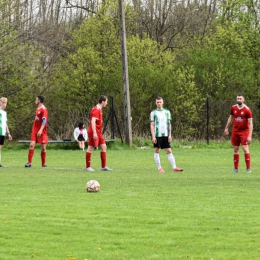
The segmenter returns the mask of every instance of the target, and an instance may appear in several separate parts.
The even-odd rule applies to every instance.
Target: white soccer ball
[[[98,181],[94,180],[91,180],[87,182],[86,185],[86,191],[89,192],[98,192],[100,189],[100,185]]]

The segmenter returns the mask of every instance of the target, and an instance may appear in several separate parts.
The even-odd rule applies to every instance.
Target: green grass
[[[178,166],[184,168],[184,173],[173,173],[164,151],[161,152],[161,160],[165,173],[158,173],[153,158],[153,149],[124,149],[116,143],[116,149],[108,150],[108,166],[115,170],[111,172],[100,172],[99,151],[94,151],[92,167],[98,171],[92,173],[84,171],[85,163],[85,152],[78,150],[59,150],[51,149],[47,151],[47,168],[40,168],[40,150],[36,149],[32,169],[23,168],[27,158],[27,149],[10,149],[6,146],[2,153],[2,163],[9,168],[0,169],[0,260],[27,259],[79,260],[106,259],[190,259],[239,260],[260,259],[260,191],[259,187],[260,179],[259,146],[256,142],[251,148],[252,160],[252,174],[246,174],[244,160],[241,152],[240,173],[232,175],[232,148],[211,146],[201,149],[177,148],[173,150]],[[99,180],[102,190],[98,193],[86,193],[84,184],[91,179]]]

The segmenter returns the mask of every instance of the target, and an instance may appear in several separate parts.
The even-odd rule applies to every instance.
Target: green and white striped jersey
[[[166,109],[163,108],[162,110],[153,110],[150,115],[150,122],[154,122],[155,126],[154,130],[155,132],[155,137],[167,137],[169,133],[168,132],[168,124],[170,120],[172,120],[170,111]]]
[[[7,117],[7,113],[3,110],[0,109],[0,136],[5,136],[6,134]]]

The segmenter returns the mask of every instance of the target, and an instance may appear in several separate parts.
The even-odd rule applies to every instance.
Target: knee
[[[239,153],[239,147],[234,147],[234,153]]]
[[[246,146],[244,147],[243,145],[243,149],[244,153],[249,153],[249,149],[248,146]]]

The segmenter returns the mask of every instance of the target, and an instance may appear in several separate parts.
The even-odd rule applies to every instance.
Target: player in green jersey
[[[4,145],[5,137],[7,134],[10,141],[11,139],[12,141],[12,137],[9,130],[7,123],[7,113],[3,110],[6,108],[7,104],[7,98],[3,97],[0,100],[0,167],[4,167],[1,163],[1,154],[2,146]]]
[[[171,115],[170,111],[164,108],[163,107],[163,100],[160,96],[156,98],[156,103],[157,109],[153,110],[150,114],[150,128],[155,150],[154,155],[154,159],[156,163],[158,170],[158,172],[164,172],[160,162],[160,156],[159,154],[161,149],[165,149],[166,152],[169,160],[172,166],[174,172],[179,172],[183,171],[183,169],[176,166],[175,159],[172,153],[170,142],[172,141],[171,130]]]

